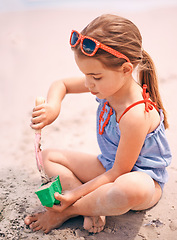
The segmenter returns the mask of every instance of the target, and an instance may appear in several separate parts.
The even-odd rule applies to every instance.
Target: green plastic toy
[[[60,203],[60,201],[56,200],[54,196],[55,191],[56,192],[59,192],[61,195],[62,189],[60,181],[59,176],[57,176],[56,180],[52,182],[50,182],[46,184],[42,184],[40,188],[35,192],[37,195],[43,206],[49,207],[53,207],[54,204],[56,204],[56,205]]]

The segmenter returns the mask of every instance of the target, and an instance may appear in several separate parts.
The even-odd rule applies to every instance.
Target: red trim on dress
[[[153,109],[153,106],[158,112],[159,110],[156,104],[157,103],[152,102],[149,98],[149,93],[146,92],[147,88],[147,86],[145,83],[143,86],[143,91],[142,95],[144,99],[145,100],[138,101],[132,104],[129,107],[128,106],[120,117],[118,121],[118,123],[119,123],[121,119],[124,115],[127,112],[132,108],[137,105],[143,103],[145,103],[145,111],[148,112]]]
[[[109,112],[106,120],[104,121],[104,120],[103,116],[105,112],[107,112],[106,106],[108,103],[108,102],[107,100],[104,104],[100,114],[99,123],[99,133],[101,136],[104,132],[104,130],[110,119],[110,117],[113,113],[113,111],[111,107],[110,106],[110,110]],[[102,127],[102,130],[101,127],[101,122],[104,122]]]
[[[159,110],[156,104],[157,103],[152,102],[149,98],[149,93],[146,92],[147,88],[147,86],[145,83],[143,86],[143,90],[142,97],[143,95],[143,100],[138,101],[132,104],[129,107],[128,106],[120,117],[118,121],[118,123],[119,123],[121,119],[124,115],[127,112],[132,108],[137,105],[143,103],[145,103],[145,111],[148,112],[153,109],[153,106],[158,112]],[[104,120],[103,116],[106,111],[107,113],[106,105],[108,105],[108,101],[107,100],[104,104],[100,114],[99,123],[99,133],[101,136],[104,132],[104,130],[110,119],[110,117],[113,113],[113,111],[111,107],[106,120],[104,121]],[[102,130],[101,127],[101,122],[104,122],[102,127]]]

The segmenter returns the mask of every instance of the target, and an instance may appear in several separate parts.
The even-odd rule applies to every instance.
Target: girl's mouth
[[[92,93],[90,94],[96,95],[99,93],[97,92],[89,91]]]

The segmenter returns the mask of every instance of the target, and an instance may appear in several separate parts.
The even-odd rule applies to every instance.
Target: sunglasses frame
[[[76,30],[72,30],[70,38],[70,43],[71,47],[74,47],[78,45],[80,41],[80,47],[82,52],[87,56],[94,56],[98,49],[100,48],[117,57],[117,58],[121,58],[126,60],[126,61],[130,63],[130,61],[128,57],[127,57],[123,54],[112,48],[105,45],[101,43],[95,39],[91,37],[87,36],[85,36],[81,34],[77,31]],[[83,48],[83,41],[84,39],[88,39],[92,41],[96,44],[94,51],[90,54],[85,52]],[[74,32],[78,34],[78,39],[74,45],[71,44],[71,42],[72,36]]]

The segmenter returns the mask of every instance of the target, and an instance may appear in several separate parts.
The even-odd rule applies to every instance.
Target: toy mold
[[[56,192],[59,192],[61,195],[62,189],[61,185],[60,180],[58,175],[56,179],[55,180],[55,181],[47,183],[48,184],[42,184],[40,188],[35,192],[37,195],[43,206],[49,207],[53,207],[54,204],[56,204],[56,205],[60,203],[60,201],[56,200],[54,196],[55,191]]]

